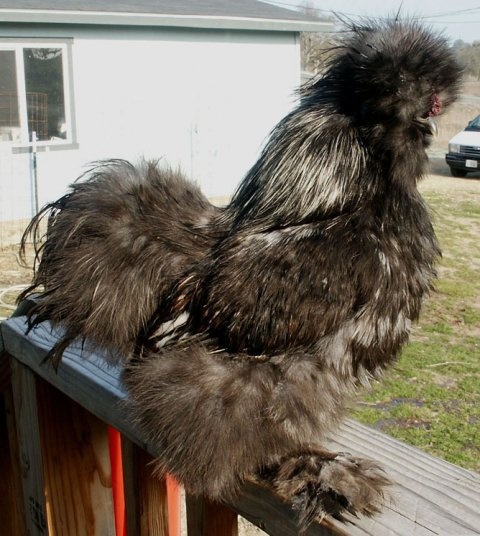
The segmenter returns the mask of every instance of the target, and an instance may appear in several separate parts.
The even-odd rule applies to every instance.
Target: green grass
[[[410,344],[405,347],[397,364],[381,382],[375,383],[372,390],[363,394],[352,412],[354,418],[439,457],[469,469],[480,471],[480,196],[472,194],[472,198],[459,201],[455,192],[451,195],[443,193],[427,193],[425,197],[433,209],[436,231],[443,250],[436,289],[424,305],[421,318],[414,330]]]

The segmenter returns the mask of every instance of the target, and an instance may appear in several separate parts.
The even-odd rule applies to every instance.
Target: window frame
[[[75,119],[73,99],[72,45],[74,39],[54,39],[2,38],[0,42],[0,50],[14,51],[15,56],[17,91],[19,100],[18,105],[20,125],[20,140],[0,141],[1,145],[10,145],[14,153],[30,152],[34,144],[30,138],[28,126],[27,103],[24,58],[24,50],[30,48],[54,48],[62,50],[62,70],[66,131],[66,138],[53,140],[36,140],[36,147],[38,151],[42,151],[78,147],[76,136]]]

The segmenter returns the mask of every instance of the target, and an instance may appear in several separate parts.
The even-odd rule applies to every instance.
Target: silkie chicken
[[[121,362],[131,416],[159,453],[157,471],[172,473],[190,493],[207,495],[212,500],[226,500],[239,492],[246,479],[264,483],[295,506],[302,531],[317,517],[345,512],[370,516],[380,510],[390,481],[376,462],[326,450],[321,442],[338,425],[356,389],[376,378],[397,358],[435,278],[435,263],[440,253],[427,208],[416,187],[428,167],[426,151],[434,132],[434,119],[456,99],[462,71],[447,41],[412,20],[351,23],[325,72],[300,90],[298,105],[274,128],[257,162],[249,170],[227,207],[216,209],[193,183],[180,173],[151,161],[136,166],[118,159],[97,164],[60,199],[46,206],[32,221],[24,235],[23,244],[33,235],[38,258],[34,279],[22,298],[41,290],[41,296],[29,317],[30,328],[46,320],[63,328],[64,334],[49,353],[56,367],[66,347],[75,340],[103,349],[113,362]],[[47,234],[40,236],[41,219],[48,216]]]

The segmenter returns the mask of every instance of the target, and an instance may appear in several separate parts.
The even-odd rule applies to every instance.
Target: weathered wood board
[[[351,421],[346,421],[331,442],[333,448],[367,457],[372,457],[383,463],[387,472],[396,483],[392,490],[392,502],[387,505],[383,513],[372,519],[349,519],[346,525],[329,518],[320,525],[313,526],[307,531],[307,536],[324,536],[329,534],[359,536],[373,535],[378,536],[468,536],[480,534],[480,475],[465,470],[432,457],[376,431]],[[25,317],[11,318],[1,325],[5,349],[18,360],[105,422],[114,426],[133,442],[154,455],[154,448],[146,443],[127,416],[124,402],[126,395],[121,383],[120,370],[107,364],[102,357],[78,346],[72,346],[67,350],[57,373],[43,359],[59,335],[45,323],[25,335]],[[294,515],[288,504],[283,504],[267,490],[249,483],[241,497],[230,504],[233,509],[271,534],[286,536],[298,534]]]
[[[39,424],[42,449],[43,469],[47,502],[48,534],[52,536],[74,535],[79,536],[99,536],[115,534],[111,477],[107,425],[96,417],[43,380],[38,379],[37,383]]]
[[[3,386],[0,393],[0,472],[2,484],[2,492],[0,496],[0,527],[5,534],[18,535],[26,534],[25,512],[22,499],[22,482],[20,456],[17,437],[15,432],[16,428],[12,390]],[[10,378],[10,364],[4,359],[8,373]],[[0,361],[0,368],[3,366]]]

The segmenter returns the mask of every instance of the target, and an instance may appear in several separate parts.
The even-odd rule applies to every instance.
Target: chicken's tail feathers
[[[56,201],[46,204],[29,222],[23,233],[20,241],[19,256],[23,266],[26,267],[31,267],[31,261],[28,257],[29,244],[33,246],[33,270],[35,274],[38,269],[46,241],[47,230],[50,225],[52,225],[56,215],[63,207],[70,194],[67,194]],[[19,296],[23,299],[23,294],[30,294],[30,290],[27,290]]]
[[[47,205],[32,219],[23,236],[21,246],[23,260],[31,243],[34,251],[34,275],[31,285],[20,295],[22,300],[38,292],[42,295],[30,312],[30,326],[35,325],[47,319],[64,330],[62,341],[84,340],[107,351],[114,361],[127,356],[133,351],[138,333],[169,294],[176,280],[207,253],[216,238],[213,222],[219,211],[208,202],[197,186],[179,172],[147,160],[136,166],[120,160],[99,163],[70,188],[69,193]],[[59,344],[55,357],[65,349],[65,344]]]

